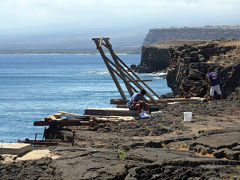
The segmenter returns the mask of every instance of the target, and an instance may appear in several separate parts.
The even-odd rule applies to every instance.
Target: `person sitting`
[[[218,95],[219,95],[222,100],[223,98],[222,93],[220,88],[220,84],[219,84],[217,72],[214,72],[212,68],[209,68],[208,71],[208,80],[210,84],[210,102],[213,101],[214,97],[214,92],[216,91]]]
[[[130,100],[126,105],[130,110],[137,110],[139,114],[140,118],[147,118],[151,117],[145,112],[148,110],[148,105],[144,100],[144,98],[143,98],[146,93],[146,92],[143,88],[140,92],[133,95]]]

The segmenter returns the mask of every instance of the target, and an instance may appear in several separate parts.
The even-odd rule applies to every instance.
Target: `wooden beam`
[[[109,61],[110,61],[106,56],[101,46],[99,46],[100,41],[99,43],[96,39],[93,39],[95,43],[96,44],[99,51],[104,61],[104,62],[107,67],[110,74],[111,75],[114,82],[123,100],[126,100],[127,99],[117,79],[115,75],[112,71],[111,66],[110,68]],[[99,40],[101,40],[100,38]]]
[[[117,68],[118,71],[122,71],[123,70],[128,78],[129,80],[130,81],[136,86],[140,89],[145,89],[138,83],[133,81],[136,80],[123,68],[118,67],[118,66],[109,60],[108,62],[116,68]],[[153,101],[156,102],[156,100],[148,93],[145,94]],[[121,75],[115,71],[113,72],[117,73],[121,78]],[[122,79],[124,80],[126,78],[123,77]]]
[[[138,115],[137,111],[133,111],[128,109],[129,108],[89,108],[85,109],[85,114],[89,115],[93,115],[108,116],[134,116]]]
[[[106,43],[105,47],[107,47],[116,65],[120,66],[120,64],[117,57],[112,48],[112,46],[108,39],[104,39],[105,43]],[[126,87],[131,97],[133,94],[133,92],[129,84],[129,83],[126,82],[128,81],[124,81]],[[125,75],[121,70],[120,73],[124,78],[125,76]]]
[[[77,120],[79,121],[74,120],[58,121],[47,121],[41,120],[43,121],[34,121],[34,126],[58,126],[62,127],[67,126],[89,126],[90,124],[90,122],[88,121],[81,121]]]
[[[140,77],[126,65],[117,55],[118,60],[126,67],[128,71],[132,73],[139,81],[140,79]],[[155,94],[155,90],[154,92],[145,82],[141,82],[156,96],[157,97],[159,98],[157,99],[161,99],[159,95],[156,93]]]

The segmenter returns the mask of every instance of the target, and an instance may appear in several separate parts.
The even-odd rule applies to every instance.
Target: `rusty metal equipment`
[[[103,38],[92,38],[96,45],[96,47],[100,53],[107,68],[119,92],[122,98],[123,103],[124,102],[128,101],[127,100],[126,96],[120,83],[119,82],[119,78],[122,80],[130,96],[132,96],[135,92],[139,92],[140,89],[145,89],[147,93],[146,92],[146,96],[150,99],[151,102],[155,104],[160,100],[160,96],[148,86],[145,82],[150,80],[143,80],[126,65],[123,60],[120,59],[115,53],[112,48],[112,46],[109,41],[110,38],[106,38],[102,37]],[[109,51],[112,58],[112,60],[109,59],[106,55],[103,49],[104,46],[108,51]],[[156,98],[153,97],[155,96]]]
[[[41,145],[50,146],[54,146],[64,143],[71,143],[73,147],[75,143],[75,131],[72,131],[73,135],[72,133],[72,138],[67,140],[57,139],[44,139],[44,136],[42,140],[37,140],[37,135],[39,134],[35,133],[35,139],[33,140],[31,140],[27,138],[24,140],[18,140],[18,143],[26,143],[30,144],[35,147],[36,146],[43,146]],[[44,135],[45,133],[46,128],[44,131]]]
[[[34,146],[43,146],[41,145],[50,146],[54,146],[64,143],[71,143],[73,147],[74,145],[74,141],[69,141],[58,139],[54,139],[38,140],[31,140],[27,138],[26,139],[22,141],[23,140],[18,140],[18,143],[28,143]]]

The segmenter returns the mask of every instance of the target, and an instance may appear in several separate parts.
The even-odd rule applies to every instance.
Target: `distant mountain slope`
[[[203,27],[189,28],[190,27],[182,28],[170,28],[154,29],[150,29],[144,41],[143,45],[150,44],[154,44],[159,43],[166,40],[213,40],[221,38],[231,39],[232,38],[240,39],[240,26],[211,26],[207,27]]]
[[[115,51],[116,50],[138,50],[141,46],[146,35],[146,32],[140,31],[116,31],[100,33],[98,32],[83,32],[85,33],[73,31],[71,32],[55,32],[33,33],[19,33],[8,35],[10,34],[0,34],[0,51],[30,51],[47,50],[51,51],[60,50],[72,50],[91,51],[96,50],[95,44],[92,40],[93,37],[109,37]]]

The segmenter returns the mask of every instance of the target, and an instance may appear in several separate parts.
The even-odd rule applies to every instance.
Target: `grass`
[[[117,153],[119,158],[121,159],[125,159],[126,154],[127,153],[121,150],[118,150]]]
[[[168,127],[162,124],[160,126],[161,129],[168,129]]]
[[[200,137],[204,134],[199,133],[194,135],[196,136],[194,137]]]

